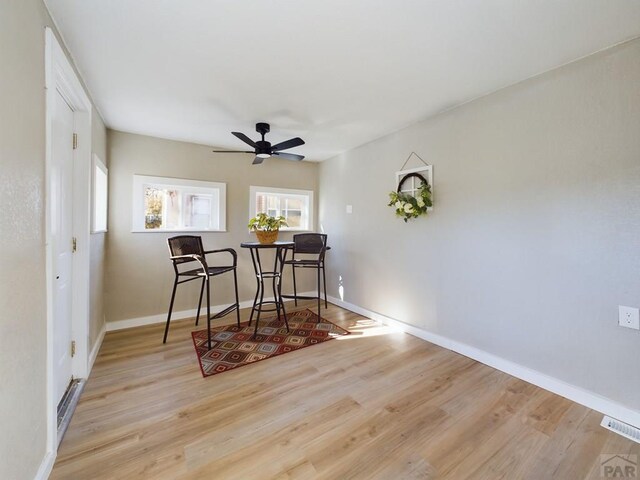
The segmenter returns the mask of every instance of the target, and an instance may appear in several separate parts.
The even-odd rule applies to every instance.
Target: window
[[[432,166],[426,166],[404,170],[396,172],[396,184],[399,184],[400,180],[406,175],[410,173],[419,173],[424,177],[431,188],[433,187],[432,182]],[[409,195],[415,196],[422,182],[418,179],[414,177],[411,177],[403,184],[401,192],[411,194]]]
[[[192,231],[226,231],[226,184],[222,183],[172,178],[134,175],[133,184],[133,211],[132,231],[137,232]]]
[[[108,172],[107,168],[97,155],[93,154],[93,168],[92,183],[93,187],[92,206],[92,233],[107,232],[108,186]]]
[[[395,172],[396,178],[396,185],[398,185],[402,178],[409,173],[419,173],[426,179],[433,194],[433,169],[431,165],[415,168]],[[418,190],[422,183],[417,177],[412,177],[406,180],[402,186],[401,192],[406,193],[412,196],[416,196]],[[433,207],[429,207],[428,210],[432,210]]]
[[[313,191],[266,187],[250,186],[250,217],[254,217],[258,213],[266,213],[271,216],[277,216],[281,215],[285,217],[289,226],[281,229],[285,230],[308,231],[313,229]]]

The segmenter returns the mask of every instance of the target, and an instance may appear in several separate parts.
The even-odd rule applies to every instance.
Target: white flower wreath
[[[416,218],[422,215],[426,215],[429,207],[433,206],[431,191],[430,187],[426,180],[420,176],[422,181],[415,197],[407,193],[393,191],[389,193],[390,202],[387,205],[395,208],[396,216],[401,217],[406,222],[411,218]],[[400,182],[401,186],[404,179]]]

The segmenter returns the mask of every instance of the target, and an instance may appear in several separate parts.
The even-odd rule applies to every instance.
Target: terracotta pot
[[[270,231],[265,231],[257,230],[255,231],[258,241],[262,244],[272,244],[277,240],[279,232],[278,230]]]

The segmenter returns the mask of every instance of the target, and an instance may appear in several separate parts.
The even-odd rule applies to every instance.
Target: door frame
[[[52,29],[48,27],[45,30],[45,85],[46,107],[45,111],[46,133],[45,162],[45,230],[47,317],[47,454],[55,456],[57,451],[57,407],[55,397],[54,378],[55,374],[53,352],[54,325],[53,298],[54,290],[53,255],[51,239],[51,224],[52,206],[49,201],[53,144],[52,129],[55,95],[59,92],[73,110],[74,118],[74,130],[78,137],[77,145],[73,157],[73,200],[72,229],[73,235],[77,240],[77,249],[72,258],[72,295],[71,316],[72,338],[76,343],[75,354],[72,360],[72,374],[74,378],[84,378],[88,377],[90,298],[89,284],[90,272],[90,229],[91,205],[90,196],[91,174],[91,127],[92,105],[80,81]]]

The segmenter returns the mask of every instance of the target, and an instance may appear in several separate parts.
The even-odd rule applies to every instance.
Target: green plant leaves
[[[288,226],[285,217],[281,216],[274,217],[268,215],[264,213],[258,213],[255,217],[251,218],[248,224],[248,228],[252,231],[258,230],[265,231],[275,231],[279,229],[284,226]]]
[[[433,206],[430,186],[423,181],[418,191],[417,197],[404,193],[400,193],[393,191],[389,193],[389,201],[388,206],[394,207],[397,216],[403,219],[405,223],[410,219],[419,217],[428,213],[428,208]]]

